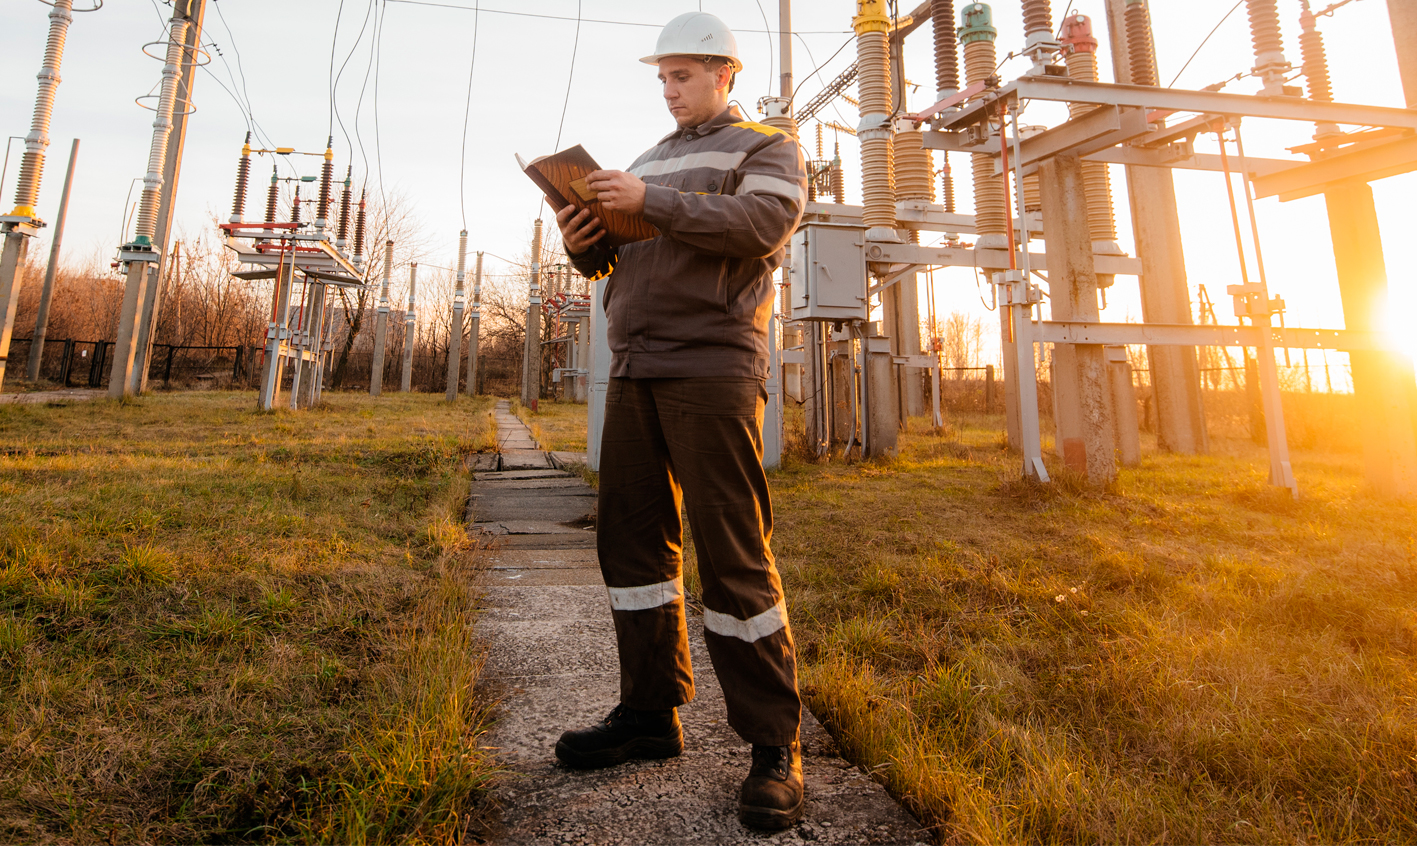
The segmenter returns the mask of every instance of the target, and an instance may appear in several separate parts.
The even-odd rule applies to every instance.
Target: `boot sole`
[[[786,810],[759,806],[739,805],[739,820],[746,826],[760,830],[779,831],[791,828],[801,820],[805,806],[805,794],[794,808]]]
[[[682,754],[683,748],[682,735],[659,738],[638,738],[621,746],[583,754],[559,740],[555,748],[556,757],[567,766],[577,769],[599,769],[618,765],[633,760],[649,760],[673,758]]]

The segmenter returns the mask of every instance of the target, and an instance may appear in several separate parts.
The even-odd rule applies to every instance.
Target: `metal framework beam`
[[[898,244],[874,242],[867,247],[868,262],[928,266],[949,266],[976,267],[993,270],[1005,270],[1010,268],[1009,253],[1005,250],[992,250],[958,247],[934,247],[912,244]],[[1141,262],[1136,258],[1095,253],[1094,260],[1097,274],[1135,276],[1141,274]],[[1043,253],[1030,253],[1031,268],[1045,273],[1048,268],[1047,255]]]
[[[1394,339],[1383,333],[1328,329],[1170,324],[1099,323],[1051,321],[1035,321],[1033,325],[1033,340],[1039,343],[1167,346],[1260,347],[1263,341],[1262,331],[1269,331],[1274,348],[1356,351],[1397,349]]]
[[[1259,198],[1277,196],[1283,202],[1304,198],[1324,192],[1326,186],[1334,182],[1352,180],[1368,182],[1417,170],[1417,136],[1408,136],[1382,145],[1345,153],[1278,172],[1251,178]]]
[[[1017,79],[966,107],[938,118],[933,128],[942,131],[970,126],[998,114],[1000,102],[1031,100],[1125,106],[1176,112],[1189,112],[1226,117],[1247,117],[1381,127],[1417,129],[1417,110],[1354,104],[1316,102],[1294,98],[1169,89],[1158,87],[1085,82],[1059,77],[1034,76]]]

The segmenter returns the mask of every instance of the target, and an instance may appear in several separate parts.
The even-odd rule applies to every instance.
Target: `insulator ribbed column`
[[[362,264],[366,225],[366,191],[362,191],[355,220],[354,239],[354,261],[357,267]]]
[[[351,203],[352,165],[348,168],[346,178],[343,183],[340,203],[337,236],[337,245],[341,250],[345,247],[349,225],[349,216]]]
[[[857,35],[859,110],[861,120],[858,130],[861,149],[863,197],[863,221],[868,228],[868,237],[891,237],[895,226],[895,197],[892,128],[890,124],[891,100],[891,74],[888,37],[890,21],[885,12],[885,0],[858,0],[858,13],[853,23]]]
[[[843,204],[845,193],[844,177],[842,160],[839,153],[839,146],[838,144],[831,166],[831,190],[834,204]]]
[[[1131,83],[1136,85],[1155,86],[1159,85],[1152,29],[1147,0],[1127,0],[1124,14],[1131,79]]]
[[[175,9],[170,22],[170,32],[152,138],[147,172],[144,177],[144,186],[137,215],[134,244],[151,247],[156,228],[156,220],[161,193],[168,141],[173,124],[172,120],[189,21]]]
[[[1329,66],[1322,34],[1317,29],[1316,20],[1309,7],[1308,0],[1302,0],[1300,43],[1303,73],[1306,79],[1309,99],[1318,102],[1333,102],[1332,90]],[[1316,127],[1316,139],[1338,134],[1340,130],[1334,123],[1318,123]]]
[[[923,131],[913,129],[898,129],[894,137],[894,153],[896,180],[896,197],[898,201],[916,201],[933,202],[935,198],[933,180],[933,164],[931,151],[923,147]],[[910,243],[919,243],[919,230],[910,230]]]
[[[243,221],[250,175],[250,142],[251,134],[248,130],[246,134],[241,156],[239,162],[232,212],[229,222],[234,223],[239,223]]]
[[[1007,221],[1005,209],[1005,185],[1003,179],[994,173],[994,159],[986,154],[973,154],[972,160],[975,206],[976,228],[980,243],[989,246],[1006,246]],[[991,8],[985,3],[972,3],[964,6],[961,16],[960,42],[962,46],[967,85],[983,82],[993,76],[997,65],[995,49],[997,30],[993,27]],[[981,99],[983,93],[972,99]]]
[[[1256,62],[1254,72],[1264,83],[1263,93],[1270,96],[1279,96],[1283,95],[1284,75],[1291,68],[1284,55],[1278,10],[1276,0],[1246,0]]]
[[[958,36],[954,21],[954,0],[932,0],[930,9],[933,27],[937,89],[936,100],[942,100],[959,90]]]
[[[947,151],[942,155],[942,167],[940,172],[941,182],[941,196],[945,212],[951,214],[956,213],[956,203],[954,179],[949,160],[949,155]]]
[[[61,79],[59,73],[66,41],[68,27],[72,21],[72,0],[52,0],[49,15],[50,24],[42,66],[37,76],[39,83],[30,132],[25,138],[25,151],[21,160],[15,197],[16,204],[11,216],[34,218],[43,170],[55,97]]]
[[[321,171],[315,223],[317,229],[324,230],[329,226],[329,215],[330,194],[333,178],[333,166],[332,135],[327,144]]]
[[[390,289],[394,252],[394,240],[387,240],[385,245],[384,262],[380,298],[380,307],[387,311],[390,303]]]
[[[468,234],[466,229],[460,230],[455,282],[455,306],[460,307],[464,297],[465,285],[464,287]]]
[[[277,169],[273,166],[273,173],[268,187],[267,202],[265,211],[264,222],[269,223],[275,222],[278,208],[279,190],[278,173]]]
[[[1024,25],[1026,44],[1030,46],[1039,41],[1048,41],[1052,39],[1053,29],[1051,13],[1051,5],[1049,0],[1022,0],[1022,16]]]
[[[301,199],[299,192],[299,184],[297,183],[295,189],[295,193],[292,201],[291,216],[291,222],[298,225],[301,223],[300,216]]]
[[[1105,163],[1084,161],[1082,167],[1091,238],[1094,243],[1116,243],[1117,235],[1109,169]],[[1063,21],[1061,42],[1064,46],[1067,69],[1071,79],[1083,82],[1097,82],[1099,78],[1096,59],[1098,42],[1093,35],[1091,21],[1086,15],[1076,14]],[[1097,106],[1075,102],[1069,104],[1070,118],[1075,119],[1093,111]]]

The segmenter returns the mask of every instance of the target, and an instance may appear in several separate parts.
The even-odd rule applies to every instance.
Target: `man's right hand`
[[[569,255],[578,255],[584,253],[603,238],[606,233],[599,217],[591,217],[589,208],[577,210],[574,205],[567,205],[557,213],[556,219],[562,234],[563,243]]]

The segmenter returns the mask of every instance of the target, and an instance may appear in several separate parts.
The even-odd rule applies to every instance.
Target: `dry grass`
[[[849,751],[909,804],[947,842],[1408,842],[1417,837],[1417,613],[1417,509],[1365,494],[1357,455],[1297,452],[1294,465],[1306,495],[1298,504],[1264,485],[1264,455],[1246,442],[1221,442],[1218,457],[1151,456],[1107,494],[1064,483],[1043,489],[1017,482],[1016,459],[998,448],[997,420],[973,419],[944,435],[905,435],[899,459],[846,466],[790,462],[774,479],[777,552],[793,612],[808,699]]]
[[[301,413],[254,413],[251,394],[205,393],[157,396],[122,405],[106,402],[0,408],[0,657],[0,840],[44,842],[327,840],[342,842],[454,842],[467,824],[489,770],[474,743],[482,718],[475,686],[479,657],[465,640],[474,608],[467,576],[472,557],[459,519],[468,484],[461,456],[493,445],[482,398],[449,405],[431,396],[329,396],[323,408]]]
[[[532,412],[514,399],[511,404],[514,412],[531,430],[534,437],[543,450],[585,452],[587,448],[586,434],[587,426],[587,405],[583,403],[564,402],[546,399],[539,402],[537,411]]]

